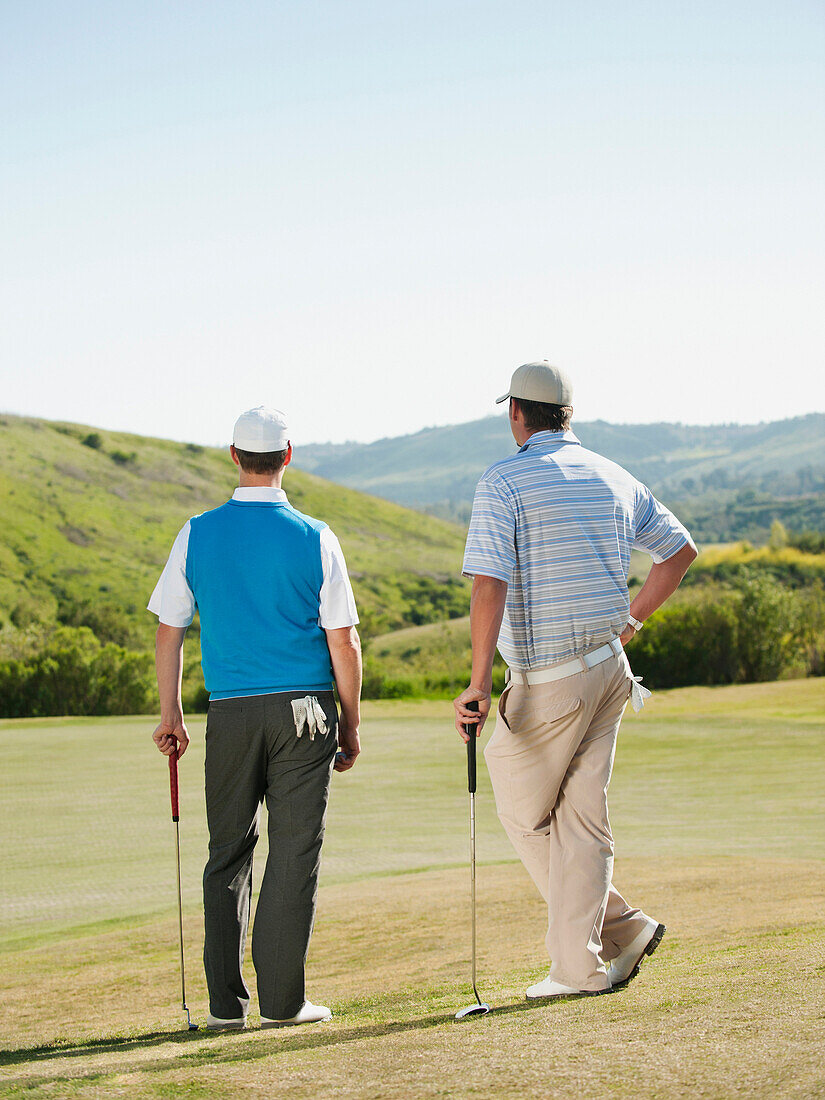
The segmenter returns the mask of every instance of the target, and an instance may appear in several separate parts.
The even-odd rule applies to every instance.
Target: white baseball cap
[[[285,416],[281,411],[262,406],[241,413],[235,424],[233,432],[233,445],[240,450],[256,453],[265,453],[286,450],[290,442],[288,424]]]
[[[508,392],[496,399],[496,403],[501,403],[512,397],[519,399],[563,406],[572,406],[573,389],[569,377],[559,368],[551,365],[545,360],[521,365],[514,371]]]

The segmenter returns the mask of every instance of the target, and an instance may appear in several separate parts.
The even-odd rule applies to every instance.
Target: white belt
[[[624,651],[619,638],[614,639],[593,651],[583,654],[561,664],[544,669],[522,672],[507,668],[508,682],[532,685],[551,682],[568,677],[598,665],[614,655],[618,655]],[[640,683],[641,677],[633,676],[631,671],[631,701],[634,711],[638,713],[644,706],[645,701],[652,693]]]
[[[588,652],[552,667],[524,672],[508,669],[509,676],[512,683],[534,685],[556,681],[584,671],[606,661],[612,656],[621,654],[624,650],[618,637],[614,639],[593,651]]]

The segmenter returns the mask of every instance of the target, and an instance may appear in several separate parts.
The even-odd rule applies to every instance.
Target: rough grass
[[[6,780],[0,818],[3,851],[13,857],[3,871],[1,1096],[294,1096],[391,1097],[479,1096],[804,1097],[824,1095],[821,1067],[825,1024],[825,928],[821,908],[825,879],[823,682],[802,682],[657,693],[641,716],[625,720],[610,803],[618,848],[616,882],[629,898],[669,925],[663,945],[625,992],[542,1007],[524,1003],[523,987],[545,972],[543,908],[496,824],[486,781],[479,793],[479,928],[481,993],[497,1010],[486,1018],[454,1022],[452,1013],[470,1001],[468,886],[462,752],[444,704],[371,704],[365,711],[365,756],[351,775],[336,778],[318,920],[309,966],[309,995],[334,1007],[333,1022],[291,1032],[183,1033],[178,984],[173,850],[163,761],[152,756],[147,727],[134,720],[0,723],[0,767]],[[183,765],[183,832],[190,1005],[202,1021],[206,994],[198,960],[201,930],[197,883],[203,853],[199,728]]]

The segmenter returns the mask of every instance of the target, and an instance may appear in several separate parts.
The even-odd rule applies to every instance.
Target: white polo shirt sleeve
[[[634,519],[634,530],[633,547],[649,554],[657,564],[671,557],[686,545],[695,546],[689,533],[675,515],[655,498],[650,490],[642,484],[638,482]]]
[[[188,520],[175,539],[167,562],[146,608],[158,617],[160,623],[175,627],[186,627],[192,623],[196,607],[195,597],[186,579],[186,570],[190,525]]]
[[[506,486],[499,477],[494,480],[485,475],[479,482],[476,490],[466,544],[462,571],[465,576],[472,577],[479,575],[490,577],[509,583],[517,563],[515,532],[516,528],[514,507]]]
[[[323,574],[323,579],[320,595],[319,624],[324,629],[337,629],[356,625],[359,621],[356,605],[342,549],[337,538],[329,528],[325,527],[321,532],[320,540]]]

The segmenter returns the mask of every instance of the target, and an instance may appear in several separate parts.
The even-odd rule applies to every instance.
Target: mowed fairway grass
[[[0,722],[2,878],[0,960],[0,1095],[25,1097],[464,1097],[812,1097],[825,1092],[825,681],[657,692],[639,717],[627,713],[610,796],[618,854],[614,880],[628,899],[669,925],[663,945],[627,989],[608,996],[541,1005],[524,1002],[524,987],[546,973],[543,908],[498,825],[484,768],[479,792],[479,982],[494,1013],[456,1023],[453,1013],[470,1002],[466,792],[463,748],[452,728],[449,703],[375,703],[364,706],[364,754],[352,774],[335,776],[318,913],[308,970],[308,995],[335,1009],[331,1023],[277,1032],[258,1030],[255,1001],[246,1033],[187,1033],[180,1008],[173,826],[169,815],[167,766],[150,742],[151,719],[65,719]],[[184,902],[190,1006],[203,1024],[207,1003],[201,967],[200,875],[206,847],[202,801],[203,719],[194,719],[192,748],[181,763]]]

